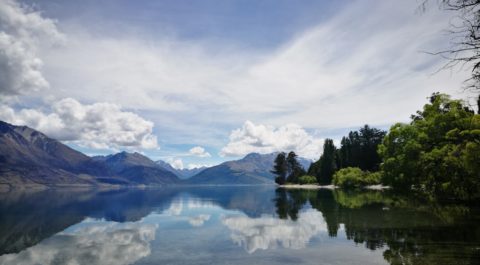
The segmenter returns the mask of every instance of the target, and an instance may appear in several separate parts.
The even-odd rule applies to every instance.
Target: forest
[[[382,184],[391,188],[395,191],[407,192],[414,191],[430,198],[451,199],[467,201],[478,200],[480,187],[480,114],[475,112],[465,101],[450,98],[447,94],[434,93],[428,98],[429,102],[420,110],[410,117],[410,123],[395,123],[388,132],[366,125],[357,131],[351,131],[341,139],[340,147],[336,147],[332,139],[326,139],[323,146],[323,153],[316,162],[312,163],[307,172],[299,166],[294,152],[280,154],[276,157],[272,173],[276,174],[276,183],[280,185],[287,184],[305,184],[334,185],[344,188],[360,188],[370,185]]]

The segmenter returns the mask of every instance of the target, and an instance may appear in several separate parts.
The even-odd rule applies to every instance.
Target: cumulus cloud
[[[183,169],[184,167],[184,165],[182,159],[173,159],[170,163],[173,168],[178,169]]]
[[[260,124],[257,125],[250,121],[246,121],[241,128],[232,130],[228,144],[222,148],[220,154],[224,156],[242,156],[252,152],[263,153],[270,153],[278,151],[282,151],[287,152],[292,151],[296,152],[300,156],[312,159],[318,159],[322,150],[323,139],[315,138],[304,130],[301,126],[294,124],[288,124],[277,128],[272,126],[268,126]]]
[[[72,232],[63,232],[43,241],[38,244],[19,253],[15,254],[8,254],[0,257],[0,265],[18,264],[19,265],[32,265],[41,264],[45,265],[64,264],[117,265],[125,265],[132,264],[142,258],[150,255],[151,251],[150,246],[150,242],[155,239],[156,225],[148,224],[111,224],[113,223],[102,224],[94,223],[78,229]]]
[[[197,227],[203,226],[204,223],[210,219],[211,215],[207,214],[199,214],[201,215],[194,216],[189,218],[189,222],[192,226]]]
[[[189,154],[194,156],[203,157],[211,157],[210,153],[205,151],[205,149],[204,148],[200,146],[195,146],[197,147],[194,147],[189,150]]]
[[[50,19],[42,17],[41,14],[19,4],[12,0],[2,0],[0,3],[0,95],[7,96],[23,94],[36,90],[39,90],[50,87],[42,72],[43,61],[38,54],[38,47],[41,45],[51,45],[63,41],[64,37],[57,29],[54,21]]]
[[[252,218],[245,216],[238,216],[224,217],[221,222],[232,231],[231,238],[234,243],[244,247],[248,253],[252,253],[260,249],[265,250],[279,247],[295,249],[300,249],[305,247],[312,237],[327,230],[326,224],[321,213],[313,209],[301,212],[297,221],[280,219],[272,216],[263,216],[259,218]]]
[[[49,113],[45,113],[34,109],[23,109],[16,111],[7,106],[0,106],[0,119],[18,125],[26,125],[42,132],[58,140],[71,141],[87,147],[102,149],[135,148],[150,149],[158,147],[157,138],[152,133],[154,124],[152,122],[144,119],[133,112],[123,111],[117,104],[107,103],[82,104],[76,100],[71,98],[65,98],[53,104]]]

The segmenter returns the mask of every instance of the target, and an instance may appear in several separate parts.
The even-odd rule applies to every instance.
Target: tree
[[[422,111],[418,111],[416,115],[412,115],[412,120],[410,124],[403,124],[399,123],[392,126],[379,149],[380,153],[384,160],[382,167],[384,174],[384,183],[398,189],[408,189],[412,187],[433,197],[452,198],[466,200],[478,199],[480,187],[480,115],[476,114],[459,100],[453,100],[447,95],[436,93],[431,96],[430,103],[425,105]]]
[[[377,171],[381,162],[381,158],[377,151],[378,146],[382,141],[386,133],[385,131],[365,125],[357,131],[350,131],[347,137],[343,137],[341,141],[341,148],[337,151],[338,159],[338,168],[354,167],[358,167],[363,170],[372,171]]]
[[[287,159],[288,174],[287,181],[291,183],[299,183],[299,178],[306,173],[301,165],[297,160],[297,155],[292,151],[288,154]]]
[[[287,167],[286,155],[284,152],[280,152],[275,159],[274,164],[273,170],[271,172],[276,175],[275,182],[280,185],[281,185],[285,184],[286,180],[287,172],[288,168]]]
[[[442,0],[440,2],[442,7],[447,10],[457,12],[457,19],[452,21],[450,32],[452,35],[450,47],[442,51],[434,53],[432,54],[440,55],[450,61],[443,67],[446,68],[452,67],[458,64],[465,65],[471,68],[472,75],[466,82],[468,88],[480,89],[480,0]],[[424,0],[420,9],[425,10],[429,0]]]
[[[477,114],[480,114],[480,94],[477,100]]]
[[[308,174],[316,177],[319,184],[323,185],[327,185],[331,184],[333,175],[337,168],[337,162],[336,147],[335,147],[332,139],[326,139],[323,148],[323,152],[319,160],[314,163],[312,163],[309,169]]]

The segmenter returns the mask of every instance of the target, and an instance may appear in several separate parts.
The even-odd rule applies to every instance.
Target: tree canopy
[[[418,111],[416,115],[412,115],[410,124],[396,123],[390,130],[379,149],[383,161],[382,167],[384,178],[384,183],[398,189],[410,189],[411,187],[435,197],[454,198],[468,200],[478,198],[480,187],[480,116],[470,109],[460,100],[452,100],[448,95],[435,93],[430,99],[430,103],[425,105],[422,111]]]
[[[273,170],[271,172],[276,175],[275,182],[281,186],[287,182],[292,183],[298,183],[301,176],[305,175],[305,171],[301,165],[297,160],[297,156],[295,152],[291,151],[287,155],[283,152],[279,153],[275,159],[274,164]]]
[[[271,172],[276,175],[275,182],[280,185],[281,185],[285,184],[286,180],[287,170],[286,155],[284,152],[280,152],[275,159],[274,164],[273,170]]]
[[[338,168],[354,167],[358,167],[363,170],[372,171],[378,170],[381,162],[381,158],[377,152],[377,148],[386,134],[386,132],[366,125],[357,131],[350,131],[348,136],[342,138],[341,142],[341,146],[338,152]]]

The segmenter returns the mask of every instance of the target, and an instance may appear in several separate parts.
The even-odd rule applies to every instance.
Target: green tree
[[[286,159],[288,172],[287,182],[294,183],[299,183],[299,177],[303,175],[306,173],[301,165],[297,160],[297,156],[294,151],[290,151]]]
[[[384,160],[382,167],[384,174],[384,183],[398,189],[408,189],[412,187],[419,191],[424,192],[434,197],[452,198],[466,200],[478,199],[480,187],[480,115],[476,114],[459,100],[453,100],[447,95],[436,93],[431,96],[430,103],[425,105],[422,111],[418,111],[416,115],[412,115],[412,120],[410,124],[403,124],[399,123],[392,126],[388,134],[379,147],[379,151]]]
[[[326,139],[323,148],[323,152],[318,161],[312,163],[308,171],[308,174],[316,177],[318,183],[322,185],[326,185],[331,184],[333,175],[337,169],[337,151],[332,139]]]
[[[338,168],[354,167],[358,167],[363,170],[372,171],[377,171],[381,162],[381,158],[377,151],[378,145],[381,144],[386,132],[379,129],[373,128],[367,125],[366,125],[357,131],[350,131],[348,136],[342,138],[340,148],[337,152],[338,156]]]
[[[286,180],[288,166],[287,168],[286,154],[284,152],[280,152],[275,159],[274,164],[273,170],[271,170],[272,173],[276,175],[275,181],[277,184],[281,185],[285,184]]]

